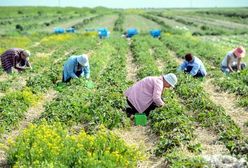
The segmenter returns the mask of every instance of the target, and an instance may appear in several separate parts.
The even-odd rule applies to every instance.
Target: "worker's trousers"
[[[62,78],[62,82],[66,82],[64,83],[70,82],[71,78],[68,78],[66,81],[64,78],[64,73],[63,71]],[[75,74],[77,75],[77,78],[78,76],[79,78],[82,73],[82,69],[81,71],[77,71]]]
[[[192,76],[195,77],[203,77],[207,75],[204,74],[199,70],[196,75]],[[190,73],[193,68],[193,66],[187,66],[184,72],[186,73]]]
[[[131,103],[128,99],[127,97],[127,102],[129,106],[129,107],[126,108],[126,112],[128,117],[130,117],[130,116],[135,114],[138,113],[139,113],[136,109]],[[149,117],[150,111],[151,111],[155,109],[157,107],[155,103],[153,103],[142,113],[145,113],[147,117],[148,115]]]

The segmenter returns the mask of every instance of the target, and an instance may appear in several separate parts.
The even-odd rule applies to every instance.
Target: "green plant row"
[[[89,95],[94,94],[95,90],[91,90],[87,89],[86,84],[86,79],[79,79],[77,80],[73,80],[68,84],[64,85],[66,86],[60,85],[58,87],[60,92],[55,100],[52,101],[47,104],[46,105],[44,113],[42,113],[42,118],[46,118],[47,120],[52,122],[54,121],[58,121],[66,123],[75,122],[87,122],[92,121],[91,119],[88,107],[90,102]],[[112,49],[108,43],[104,42],[101,46],[94,51],[94,53],[90,59],[91,71],[91,77],[93,80],[100,75],[101,71],[107,64],[110,58],[110,54],[112,53]]]
[[[1,138],[1,134],[11,130],[10,129],[14,126],[17,125],[18,122],[23,118],[24,114],[30,106],[35,104],[35,103],[39,97],[39,96],[33,94],[31,90],[28,88],[24,88],[20,91],[12,92],[6,95],[0,99],[0,119],[1,123],[0,128],[0,136]]]
[[[246,69],[239,73],[235,73],[224,75],[220,70],[220,64],[222,60],[226,54],[230,49],[230,48],[216,44],[216,45],[210,42],[201,41],[200,39],[187,35],[183,36],[175,35],[164,35],[164,43],[172,50],[176,52],[176,54],[182,58],[186,53],[190,52],[200,57],[203,61],[207,63],[209,75],[216,80],[214,80],[217,85],[223,90],[232,92],[242,97],[241,105],[245,107],[248,105],[248,101],[247,94],[248,96],[247,76],[248,70]]]
[[[73,38],[67,41],[63,41],[63,46],[58,47],[52,54],[51,56],[36,61],[36,65],[33,68],[33,72],[34,72],[38,75],[33,75],[27,79],[27,86],[31,88],[32,88],[33,92],[44,92],[48,90],[50,88],[56,87],[57,83],[62,80],[62,78],[63,64],[70,55],[75,54],[82,54],[87,51],[94,48],[91,46],[95,46],[97,42],[97,38],[92,38],[86,37],[82,35],[78,37],[75,35],[73,35]]]
[[[126,117],[125,116],[121,109],[124,107],[123,92],[124,88],[126,87],[125,82],[125,74],[124,70],[125,64],[126,45],[127,45],[125,41],[121,41],[120,40],[118,44],[115,40],[107,40],[103,42],[100,48],[96,50],[94,54],[90,59],[90,63],[92,68],[91,75],[92,80],[95,81],[96,89],[88,89],[86,86],[87,81],[83,80],[72,81],[70,86],[62,91],[57,98],[46,106],[46,111],[42,114],[42,118],[46,118],[50,121],[59,121],[70,124],[71,123],[80,123],[92,128],[93,127],[100,124],[104,124],[106,127],[111,128],[125,124]],[[75,92],[75,90],[79,90],[81,92]]]
[[[200,11],[197,13],[203,13],[209,15],[221,15],[226,17],[235,18],[239,18],[237,19],[241,18],[244,19],[248,18],[248,14],[245,13],[245,10],[248,11],[246,10],[248,9],[244,9],[239,11],[233,10],[218,10]]]
[[[124,19],[124,15],[121,13],[119,13],[118,18],[115,22],[114,25],[113,31],[114,29],[114,31],[123,32],[123,27]]]
[[[212,25],[207,25],[197,21],[191,21],[186,19],[188,18],[179,18],[175,16],[172,16],[164,14],[160,12],[161,13],[155,13],[155,15],[162,17],[164,17],[168,19],[174,20],[178,22],[186,25],[193,26],[199,28],[200,28],[201,31],[198,31],[192,32],[192,35],[197,35],[195,36],[202,35],[227,35],[236,34],[234,35],[241,34],[246,34],[246,31],[242,29],[238,29],[232,30],[225,28],[221,27],[221,24],[220,26]]]
[[[1,7],[1,15],[0,13],[1,20],[11,20],[24,18],[29,19],[34,19],[38,16],[48,16],[46,17],[55,16],[71,15],[82,14],[88,14],[95,9],[84,8],[66,7],[67,8],[53,7],[22,7],[18,6],[20,7]]]
[[[150,118],[152,131],[156,133],[160,138],[155,151],[155,155],[163,155],[167,161],[170,167],[175,167],[180,162],[181,167],[189,167],[199,165],[205,165],[202,159],[191,158],[185,156],[184,160],[182,159],[178,159],[180,156],[175,154],[175,151],[185,146],[192,150],[192,152],[197,152],[196,144],[192,145],[190,141],[196,137],[193,133],[193,123],[191,118],[185,113],[185,109],[181,106],[177,99],[176,93],[170,90],[166,90],[163,96],[166,103],[164,107],[158,108],[151,113]],[[131,45],[133,54],[136,62],[140,68],[139,67],[138,73],[138,77],[141,78],[151,75],[158,75],[160,74],[155,62],[155,59],[164,58],[163,55],[167,53],[165,52],[163,44],[158,40],[150,37],[147,36],[143,37],[135,37]],[[174,71],[165,71],[168,73]],[[155,72],[152,74],[149,72]]]
[[[159,71],[157,67],[156,63],[154,59],[151,55],[151,51],[149,46],[148,39],[147,37],[134,37],[130,47],[134,58],[134,60],[139,66],[139,70],[137,71],[137,75],[138,79],[141,79],[147,76],[155,76],[159,74]]]
[[[157,23],[162,26],[162,31],[172,33],[178,34],[182,34],[182,31],[180,30],[173,29],[172,27],[168,25],[163,21],[157,17],[149,14],[143,14],[142,16]]]
[[[2,91],[7,92],[9,88],[10,89],[15,88],[20,85],[15,82],[19,82],[18,80],[25,80],[31,76],[35,77],[35,74],[37,74],[41,72],[41,68],[43,70],[46,64],[50,62],[49,59],[54,57],[51,53],[59,51],[63,51],[62,46],[69,42],[68,40],[65,44],[65,41],[69,39],[71,41],[76,38],[78,37],[74,35],[56,35],[46,36],[43,34],[36,34],[34,35],[30,35],[23,38],[15,37],[7,38],[9,37],[3,37],[3,39],[1,45],[5,51],[6,50],[9,49],[11,44],[15,47],[20,48],[26,49],[30,50],[31,54],[30,61],[32,65],[33,69],[34,70],[28,70],[24,72],[16,74],[16,73],[9,75],[8,74],[7,80],[6,80],[0,84]],[[31,41],[35,42],[33,43],[38,43],[38,45],[31,45]],[[10,43],[10,39],[11,40],[17,41],[13,43],[11,43]],[[21,87],[18,88],[21,89]]]
[[[30,72],[27,72],[21,76],[23,77],[31,75],[26,81],[26,85],[19,90],[7,91],[6,95],[0,99],[1,107],[0,111],[1,125],[1,133],[8,131],[14,126],[18,124],[18,122],[22,120],[25,115],[25,113],[29,107],[35,104],[39,100],[38,98],[50,88],[55,87],[58,79],[61,80],[62,74],[62,64],[64,60],[67,56],[62,55],[65,51],[61,49],[57,51],[49,57],[45,58],[37,58],[34,62],[37,66],[34,65],[34,73]],[[67,42],[64,41],[65,50],[72,48],[71,46],[75,43],[78,48],[80,43],[83,39],[81,36],[81,38]],[[84,49],[88,49],[92,46],[89,44],[95,44],[96,40],[92,40],[84,38],[86,44]],[[54,63],[59,57],[64,56],[64,59],[63,59],[57,63]],[[13,78],[9,79],[16,80],[18,79]],[[32,99],[32,101],[28,101],[26,100]],[[15,84],[18,85],[18,83]]]
[[[101,17],[104,17],[101,15],[96,15],[98,16],[94,16],[86,18],[80,23],[78,23],[74,25],[71,26],[75,28],[77,29],[81,28],[90,22],[92,22],[92,21]]]
[[[1,84],[7,85],[5,90],[7,94],[0,99],[1,107],[0,111],[1,125],[1,133],[3,133],[10,130],[13,126],[17,125],[19,121],[23,119],[25,113],[30,106],[35,104],[40,96],[39,94],[35,94],[33,88],[34,90],[35,86],[30,86],[30,88],[24,86],[21,88],[17,89],[17,87],[14,88],[18,90],[8,91],[9,86],[12,90],[13,89],[11,86],[11,82],[18,86],[20,84],[13,81],[17,80],[17,79],[16,75],[13,75],[13,78],[11,77],[6,81],[2,83]],[[29,72],[24,73],[26,74],[21,74],[21,77],[25,77]],[[43,66],[49,61],[47,59],[46,62]],[[39,68],[43,70],[43,67]]]
[[[111,129],[115,127],[122,127],[129,126],[129,121],[126,116],[126,114],[122,111],[125,107],[126,103],[125,99],[123,99],[123,91],[128,87],[126,79],[126,59],[128,52],[128,45],[125,39],[110,39],[109,43],[114,49],[114,50],[111,56],[111,60],[105,70],[104,73],[100,74],[99,78],[99,82],[97,84],[97,92],[93,95],[91,99],[93,103],[89,107],[90,111],[94,116],[94,122],[99,125],[100,124],[104,124],[107,128]]]
[[[48,8],[44,8],[37,11],[32,11],[32,9],[29,11],[24,8],[19,8],[19,9],[15,11],[11,11],[10,15],[14,14],[16,11],[17,17],[7,17],[2,19],[0,23],[0,27],[2,31],[1,35],[2,34],[14,35],[27,34],[31,34],[35,32],[42,32],[50,26],[50,27],[52,31],[52,26],[55,26],[59,24],[64,24],[64,23],[73,19],[78,19],[83,17],[92,16],[92,14],[101,16],[103,12],[99,10],[92,13],[89,9],[81,9],[79,10],[75,8],[70,11],[66,10],[69,8],[51,12]],[[90,18],[85,18],[81,24],[72,25],[70,26],[75,26],[79,28],[93,19],[93,17],[88,17]],[[3,12],[9,8],[4,7],[6,8],[2,8]],[[28,15],[26,15],[26,12],[28,12]],[[45,12],[49,11],[49,13]],[[7,14],[2,14],[5,15]]]
[[[231,117],[227,115],[222,107],[218,106],[212,102],[207,94],[203,90],[202,81],[195,79],[188,75],[181,74],[178,86],[176,90],[177,94],[181,99],[183,103],[188,109],[194,113],[194,117],[196,121],[202,124],[202,126],[210,128],[217,132],[219,136],[221,141],[225,144],[232,154],[235,154],[239,156],[243,156],[248,157],[245,151],[247,150],[247,141],[244,136],[241,132],[240,128],[235,124]],[[165,37],[161,40],[167,45],[170,44],[172,47],[174,43],[167,41],[170,39]],[[167,64],[170,66],[175,67],[176,62],[171,61],[170,64],[168,60]],[[186,53],[189,48],[184,47]],[[179,37],[176,43],[180,43]],[[183,48],[180,49],[183,50]]]
[[[31,125],[26,129],[23,132],[14,142],[10,141],[9,143],[8,158],[8,163],[13,167],[32,167],[36,168],[41,167],[104,167],[112,168],[119,167],[136,167],[138,160],[142,159],[141,153],[134,148],[128,146],[114,134],[108,131],[103,126],[93,135],[89,135],[83,129],[77,134],[70,133],[67,128],[60,123],[54,123],[50,125],[47,122],[43,121],[38,125]]]
[[[86,87],[87,80],[82,79],[74,80],[65,87],[67,88],[62,88],[57,98],[47,105],[45,111],[42,115],[43,118],[50,122],[58,121],[64,124],[77,123],[86,124],[96,126],[103,124],[110,128],[126,125],[126,117],[122,110],[124,107],[125,102],[123,98],[123,91],[127,86],[125,80],[126,70],[125,70],[127,50],[127,43],[124,39],[121,41],[112,39],[103,42],[90,59],[90,63],[97,67],[92,69],[92,77],[96,79],[96,89],[91,90]],[[80,167],[85,166],[96,167],[94,166],[111,167],[135,167],[137,163],[141,158],[141,154],[135,149],[126,146],[124,142],[111,133],[102,131],[94,131],[95,135],[87,135],[83,130],[77,135],[69,135],[66,129],[57,124],[48,125],[42,121],[35,125],[31,126],[20,135],[14,143],[11,143],[8,152],[8,162],[14,166],[30,166],[34,167],[43,166],[55,166],[62,167],[72,166]],[[30,157],[22,157],[24,154]]]
[[[182,106],[177,94],[171,90],[164,94],[165,98],[166,106],[162,109],[160,113],[153,113],[152,116],[155,122],[152,123],[153,129],[157,130],[155,125],[159,123],[161,131],[165,130],[163,140],[162,147],[165,146],[164,148],[159,148],[164,150],[166,149],[164,156],[171,168],[172,167],[203,167],[208,164],[199,156],[197,156],[202,150],[201,144],[198,142],[192,142],[196,136],[194,133],[195,126],[194,125],[194,120],[186,108]],[[159,62],[164,63],[163,70],[163,74],[170,73],[175,73],[178,75],[178,79],[181,80],[180,75],[176,71],[177,65],[173,63],[173,59],[170,54],[169,51],[159,39],[150,38],[149,43],[150,46],[153,50],[153,57]],[[181,152],[183,146],[193,155],[188,157],[188,154],[182,151]],[[155,120],[163,118],[162,122],[157,122]]]

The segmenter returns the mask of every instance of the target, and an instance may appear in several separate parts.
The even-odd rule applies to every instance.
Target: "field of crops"
[[[30,58],[33,68],[22,73],[14,73],[8,76],[0,67],[0,167],[104,167],[108,168],[123,167],[168,167],[179,168],[183,167],[192,168],[215,167],[248,167],[248,70],[226,75],[220,71],[220,63],[228,51],[241,45],[248,49],[248,12],[247,8],[232,9],[174,10],[114,10],[103,8],[78,8],[0,7],[0,54],[10,48],[22,48],[30,50],[32,54]],[[178,77],[178,84],[174,90],[166,90],[162,96],[165,102],[165,106],[153,110],[148,118],[147,127],[136,126],[123,110],[126,106],[126,100],[123,93],[127,88],[137,81],[147,76],[158,76],[167,73],[175,73]],[[91,80],[95,84],[94,88],[89,88],[87,79],[79,78],[65,84],[61,82],[63,65],[65,61],[70,55],[86,53],[93,52],[89,59],[91,68]],[[176,71],[184,56],[189,51],[200,58],[206,66],[208,75],[205,79],[197,79]],[[109,38],[99,39],[97,33],[85,31],[88,29],[97,29],[103,27],[108,28],[111,32]],[[120,35],[129,28],[138,28],[139,34],[129,39],[125,39]],[[67,28],[72,27],[76,28],[76,33],[68,33],[58,34],[52,33],[55,27]],[[148,32],[152,29],[162,29],[161,38],[152,38]],[[248,61],[246,56],[243,61]]]

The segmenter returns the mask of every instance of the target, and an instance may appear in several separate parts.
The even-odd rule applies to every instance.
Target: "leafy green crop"
[[[86,167],[136,167],[137,160],[142,159],[142,155],[136,149],[129,147],[115,135],[102,127],[93,135],[86,134],[84,130],[83,130],[77,135],[69,133],[67,129],[57,122],[50,125],[43,121],[40,125],[31,125],[18,137],[15,142],[9,141],[8,160],[9,164],[15,167]]]

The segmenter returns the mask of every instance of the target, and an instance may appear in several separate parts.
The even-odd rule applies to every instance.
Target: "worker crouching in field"
[[[195,56],[194,56],[190,53],[189,53],[185,55],[185,61],[178,67],[178,71],[185,71],[183,72],[188,73],[194,77],[205,77],[207,74],[205,67],[200,59]]]
[[[221,64],[221,68],[222,72],[226,73],[235,72],[233,71],[238,71],[238,72],[246,67],[246,65],[245,63],[241,63],[241,59],[244,57],[246,52],[244,48],[242,47],[238,47],[233,50],[228,52],[226,56],[224,58]]]
[[[177,82],[177,78],[175,74],[172,73],[161,76],[152,77],[150,76],[145,78],[139,81],[125,91],[125,96],[126,96],[129,107],[126,108],[127,116],[130,117],[130,116],[135,114],[136,113],[144,113],[148,116],[151,110],[153,110],[157,107],[160,107],[164,105],[164,103],[161,97],[164,89],[167,88],[173,87],[175,86]]]
[[[19,71],[18,72],[26,70],[27,68],[31,68],[32,69],[31,65],[28,60],[30,55],[31,55],[29,51],[27,50],[22,49],[18,48],[13,48],[4,52],[1,56],[1,60],[2,66],[5,72],[10,73],[8,74],[12,73],[13,68],[14,68]]]
[[[87,79],[89,79],[90,75],[90,67],[87,54],[86,56],[85,54],[82,55],[76,55],[70,56],[66,62],[65,62],[63,71],[63,75],[62,82],[68,82],[72,79],[70,78],[78,78],[82,76],[83,76]]]

